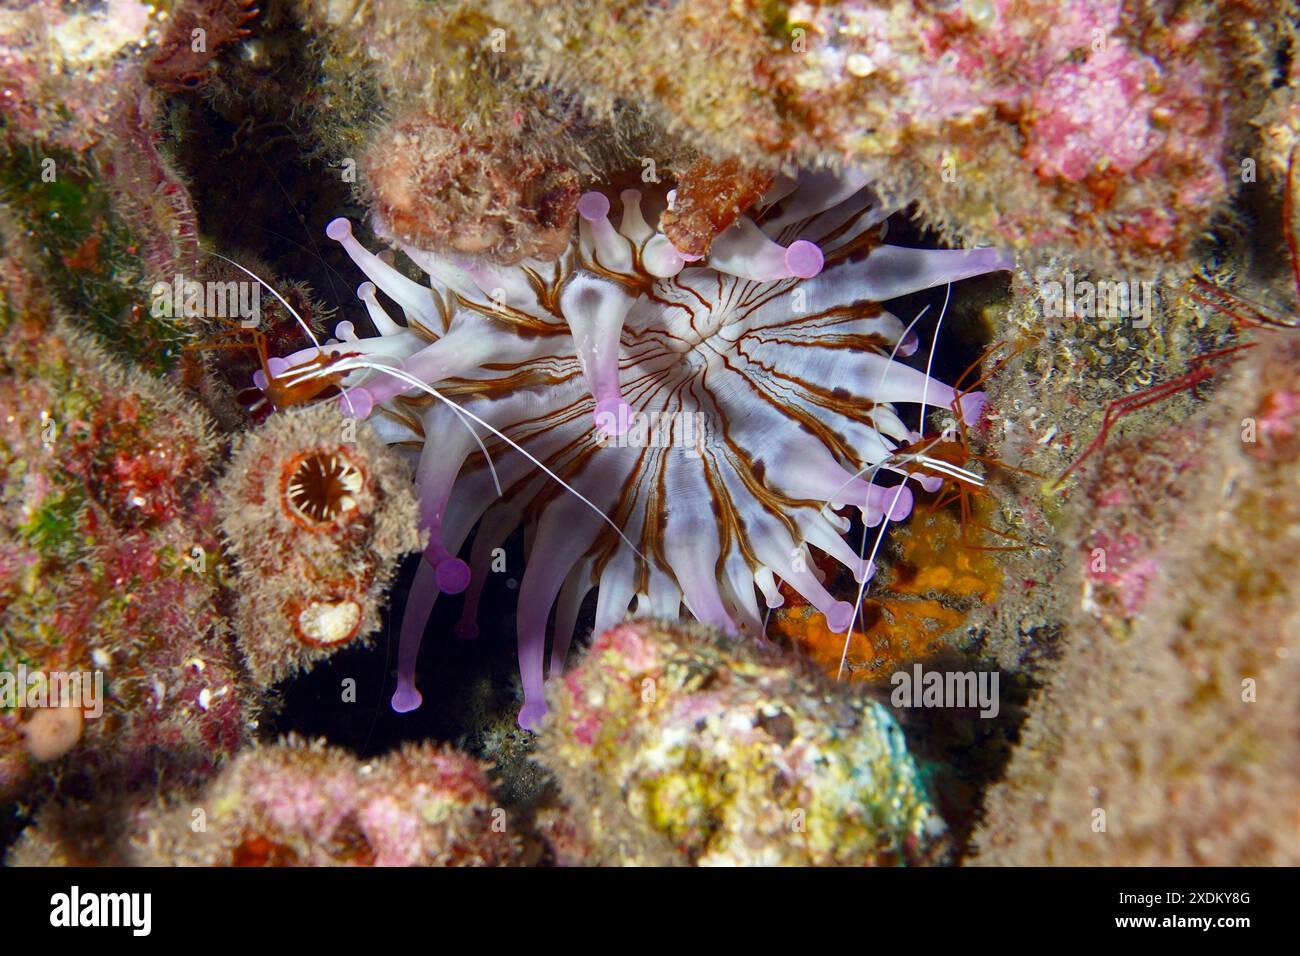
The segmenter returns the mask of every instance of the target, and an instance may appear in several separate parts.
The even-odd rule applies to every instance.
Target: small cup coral
[[[373,436],[370,426],[344,419],[331,405],[277,414],[259,429],[241,438],[222,483],[225,494],[220,514],[222,529],[237,564],[236,630],[255,679],[264,686],[309,665],[379,627],[379,607],[399,556],[420,546],[416,506],[407,470],[398,456]]]

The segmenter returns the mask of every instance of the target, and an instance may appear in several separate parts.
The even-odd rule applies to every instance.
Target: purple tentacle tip
[[[919,345],[919,335],[912,329],[908,329],[902,339],[899,345],[897,354],[902,357],[908,357],[912,355],[916,352]]]
[[[798,240],[790,245],[785,252],[785,263],[792,275],[804,279],[814,278],[822,271],[824,264],[824,256],[820,248],[815,244],[806,240]]]
[[[363,419],[368,418],[373,410],[374,404],[373,399],[365,388],[357,387],[343,392],[339,399],[339,405],[342,413],[346,418]]]
[[[594,419],[597,427],[609,436],[616,436],[624,434],[630,426],[632,411],[631,405],[620,397],[601,399],[596,405],[594,412]]]
[[[854,614],[854,606],[848,602],[841,601],[834,604],[825,615],[828,628],[833,632],[843,632],[848,630],[852,622]]]
[[[583,219],[589,222],[604,219],[608,214],[610,207],[609,199],[601,193],[596,191],[590,191],[581,196],[578,203],[578,212]]]
[[[471,573],[468,565],[463,560],[456,558],[449,558],[438,563],[435,569],[435,579],[441,593],[456,594],[464,591],[470,581]]]
[[[968,426],[974,425],[982,418],[987,406],[987,395],[983,392],[972,392],[962,396],[958,403],[962,416],[963,422]]]
[[[340,217],[331,221],[326,228],[326,234],[328,238],[337,241],[341,241],[351,234],[351,225],[348,219]]]
[[[888,500],[892,505],[889,514],[889,521],[898,522],[907,518],[914,506],[914,496],[911,490],[904,485],[900,485],[899,490],[889,495]]]
[[[539,728],[542,719],[548,711],[547,705],[543,702],[526,702],[518,714],[518,723],[521,728],[535,732]]]
[[[422,694],[412,685],[406,684],[399,680],[398,685],[391,699],[392,710],[397,713],[409,713],[419,708],[422,703]]]
[[[935,493],[943,487],[944,479],[936,475],[932,476],[919,473],[912,473],[911,477],[918,482],[926,493]]]

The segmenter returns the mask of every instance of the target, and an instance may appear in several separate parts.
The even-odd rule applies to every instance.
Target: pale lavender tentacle
[[[854,606],[835,597],[816,571],[810,548],[827,553],[864,583],[875,570],[843,541],[848,522],[822,505],[854,506],[868,525],[904,519],[913,507],[913,492],[905,485],[883,486],[875,480],[881,468],[909,475],[897,447],[917,440],[893,405],[955,408],[968,425],[979,420],[987,400],[981,392],[958,397],[952,388],[897,360],[916,352],[917,336],[873,303],[1014,265],[1002,250],[922,250],[854,242],[888,213],[860,174],[820,172],[777,183],[766,201],[717,237],[702,260],[679,252],[662,232],[639,190],[623,190],[616,226],[607,194],[594,191],[580,197],[575,240],[559,262],[510,266],[399,245],[430,278],[430,288],[413,281],[357,243],[345,219],[327,229],[371,281],[357,290],[379,335],[362,338],[347,324],[322,352],[347,359],[341,407],[358,419],[399,408],[420,381],[500,433],[476,427],[482,449],[456,412],[440,403],[424,413],[424,448],[417,476],[422,522],[431,534],[403,617],[394,708],[406,712],[421,703],[414,676],[419,644],[438,594],[466,590],[458,635],[470,637],[492,557],[516,525],[526,523],[526,559],[517,611],[524,726],[535,727],[543,715],[547,621],[557,609],[549,673],[561,673],[580,604],[595,580],[597,628],[615,625],[636,599],[636,613],[675,616],[681,608],[726,631],[761,639],[764,609],[781,605],[778,578],[805,597],[836,631],[849,628]],[[312,375],[319,352],[312,348],[268,367],[272,376]],[[394,413],[374,418],[394,442],[412,437]],[[403,307],[406,326],[384,312],[375,288]],[[455,556],[478,523],[468,566]],[[568,484],[571,494],[538,469],[534,459]],[[651,539],[657,548],[648,565],[638,549]]]

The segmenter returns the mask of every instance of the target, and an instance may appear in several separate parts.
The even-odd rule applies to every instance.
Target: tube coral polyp
[[[824,172],[778,181],[761,203],[715,239],[702,259],[679,251],[657,227],[668,196],[624,190],[617,225],[605,192],[589,191],[579,201],[579,234],[557,261],[503,265],[396,244],[430,277],[428,286],[411,280],[360,245],[342,218],[326,229],[371,280],[358,289],[379,334],[360,339],[346,322],[325,350],[332,373],[347,372],[341,403],[346,413],[371,419],[387,442],[423,444],[416,472],[422,525],[431,535],[403,618],[395,710],[408,711],[422,703],[413,678],[419,645],[437,594],[468,589],[458,634],[473,637],[477,606],[493,550],[520,524],[528,524],[528,560],[517,607],[520,663],[525,699],[519,723],[532,728],[546,710],[543,687],[546,629],[552,607],[557,608],[550,674],[561,672],[582,599],[598,586],[595,628],[600,632],[622,619],[635,597],[637,613],[676,618],[683,604],[697,619],[732,634],[762,634],[756,585],[770,608],[781,604],[776,577],[806,597],[838,631],[849,627],[853,605],[833,598],[813,570],[808,545],[826,551],[863,581],[872,569],[842,539],[849,521],[828,509],[856,505],[868,526],[906,517],[913,502],[909,489],[876,485],[881,468],[907,473],[889,458],[897,443],[915,440],[891,404],[957,405],[968,422],[978,418],[984,399],[980,393],[965,395],[893,359],[916,350],[916,337],[877,302],[1012,265],[1000,250],[919,250],[880,244],[876,228],[889,213],[861,178]],[[393,320],[375,295],[376,286],[402,308],[406,324]],[[285,378],[320,355],[313,348],[288,358]],[[475,524],[480,526],[467,565],[456,556]],[[647,419],[656,422],[660,440],[645,441]],[[376,233],[392,236],[377,216]]]
[[[383,596],[398,557],[423,545],[415,527],[417,510],[406,464],[364,427],[343,418],[331,404],[285,412],[239,439],[221,486],[226,496],[221,507],[221,522],[238,575],[235,615],[239,639],[254,679],[265,687],[298,668],[310,666],[379,626]]]

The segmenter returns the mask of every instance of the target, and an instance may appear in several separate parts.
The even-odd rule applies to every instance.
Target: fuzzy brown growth
[[[146,75],[152,85],[166,92],[180,92],[197,88],[207,77],[211,63],[224,47],[250,34],[246,24],[260,13],[255,0],[194,0],[178,5],[173,12],[169,28],[159,44],[158,51],[146,66]]]
[[[46,279],[26,245],[28,232],[0,211],[0,399],[8,410],[0,447],[0,495],[8,504],[0,512],[0,670],[11,671],[21,661],[33,672],[106,671],[100,719],[85,719],[77,707],[0,707],[0,799],[14,799],[23,788],[57,778],[83,787],[103,782],[105,793],[154,784],[160,771],[179,784],[199,778],[244,743],[248,733],[251,696],[228,635],[219,586],[219,542],[211,519],[217,496],[211,481],[219,462],[219,446],[209,417],[162,378],[110,356],[92,336],[51,301]]]
[[[398,238],[422,249],[485,255],[501,263],[512,264],[527,258],[555,259],[570,242],[579,193],[578,174],[566,166],[530,155],[520,140],[494,136],[471,136],[455,125],[427,115],[417,114],[402,117],[381,130],[365,155],[364,166],[377,211]]]
[[[703,159],[694,162],[678,182],[673,210],[665,211],[660,220],[660,227],[677,249],[691,255],[702,256],[707,253],[714,239],[732,224],[770,189],[774,181],[773,175],[763,170],[743,166],[739,160],[732,158],[719,162]]]
[[[289,515],[312,529],[331,524],[342,516],[356,508],[356,497],[365,485],[364,473],[339,450],[319,450],[301,455],[286,466],[284,480],[284,502]]]

